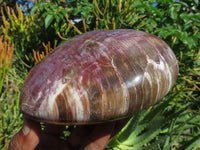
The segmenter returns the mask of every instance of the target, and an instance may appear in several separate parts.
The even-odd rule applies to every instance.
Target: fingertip
[[[131,118],[124,118],[126,119],[119,120],[112,122],[110,122],[102,124],[96,125],[94,129],[90,135],[91,136],[87,136],[88,140],[85,141],[85,142],[80,149],[95,150],[103,150],[109,143],[113,138],[126,124],[129,120]]]
[[[40,123],[35,122],[25,119],[24,122],[22,129],[14,136],[9,144],[9,150],[31,150],[36,149],[34,148],[38,145],[40,138],[41,130]]]
[[[97,125],[95,127],[91,134],[87,137],[87,140],[83,144],[80,149],[83,150],[83,149],[92,150],[103,150],[107,145],[114,129],[115,125],[115,123],[113,122],[107,122],[109,123],[105,123]]]

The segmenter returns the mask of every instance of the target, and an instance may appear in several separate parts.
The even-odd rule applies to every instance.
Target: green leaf
[[[200,13],[181,13],[180,16],[180,18],[184,20],[184,22],[187,22],[192,20],[194,22],[200,23]]]
[[[54,16],[52,15],[47,15],[47,17],[45,19],[45,28],[47,29],[54,19]]]
[[[177,11],[176,7],[171,7],[170,10],[170,15],[172,19],[177,19]]]
[[[189,47],[187,48],[193,48],[191,47],[196,45],[196,44],[193,38],[189,37],[188,35],[184,34],[185,35],[181,37],[181,41],[187,46]]]
[[[67,10],[63,9],[60,10],[64,17],[67,13]]]
[[[39,8],[38,5],[34,5],[31,9],[30,15],[34,15],[38,8]]]
[[[183,146],[180,147],[179,150],[183,150],[181,149],[188,150],[193,150],[194,148],[194,150],[199,148],[200,146],[200,134],[197,135],[197,136],[193,138],[189,141],[184,143]]]
[[[195,4],[198,5],[199,5],[199,0],[194,0]]]

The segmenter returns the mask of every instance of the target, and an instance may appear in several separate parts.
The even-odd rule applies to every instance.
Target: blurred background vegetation
[[[0,14],[0,21],[1,25],[0,30],[0,149],[7,149],[7,145],[11,138],[21,127],[23,122],[23,118],[19,108],[19,101],[20,89],[29,70],[57,46],[79,34],[98,29],[130,29],[141,30],[156,35],[165,41],[173,50],[178,60],[180,70],[177,82],[168,95],[160,102],[156,105],[136,114],[115,138],[111,142],[106,149],[123,150],[146,150],[150,149],[157,150],[196,150],[200,149],[200,53],[200,4],[199,0],[75,0],[34,0],[9,0],[11,1],[0,0],[1,13]]]

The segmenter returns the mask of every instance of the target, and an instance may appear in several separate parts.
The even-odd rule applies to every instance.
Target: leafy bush
[[[8,78],[9,79],[9,83],[2,93],[0,93],[0,148],[1,150],[6,149],[7,149],[8,143],[13,136],[21,127],[23,122],[22,117],[22,115],[20,111],[19,106],[20,89],[24,81],[24,80],[17,75],[14,68],[11,68]]]
[[[54,38],[55,34],[49,30],[49,32],[46,32],[43,21],[44,21],[44,18],[40,18],[39,16],[35,15],[24,15],[22,11],[22,8],[16,4],[17,12],[17,13],[11,8],[4,5],[7,16],[8,14],[8,19],[5,17],[3,9],[1,9],[2,14],[3,18],[3,25],[1,26],[3,33],[4,34],[6,38],[10,39],[13,44],[14,42],[15,48],[15,52],[14,50],[15,55],[17,58],[14,64],[21,72],[27,71],[34,66],[34,62],[32,60],[33,55],[32,50],[35,49],[39,50],[43,49],[42,42],[46,43],[49,41],[54,42]]]
[[[5,38],[4,40],[2,35],[0,38],[0,93],[1,93],[3,85],[4,85],[4,80],[7,74],[8,73],[11,66],[11,60],[13,53],[14,49],[14,45],[11,46],[11,43],[9,39],[8,43],[6,39]]]
[[[157,35],[163,39],[170,44],[171,47],[176,51],[176,50],[180,52],[182,50],[186,48],[189,49],[198,47],[199,43],[200,35],[199,31],[200,23],[200,13],[198,10],[199,6],[199,2],[194,0],[186,0],[176,1],[170,0],[164,1],[160,0],[154,1],[156,0],[150,0],[148,1],[141,1],[134,4],[135,7],[137,7],[141,14],[145,14],[147,18],[146,22],[147,22],[148,26],[144,28],[144,30],[153,34]],[[153,8],[152,4],[154,3],[157,2],[157,6]],[[175,46],[180,46],[178,47]]]

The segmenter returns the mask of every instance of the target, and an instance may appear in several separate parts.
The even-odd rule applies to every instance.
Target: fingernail
[[[26,137],[28,135],[30,131],[30,127],[29,127],[27,122],[25,120],[24,123],[22,130],[23,133]]]

